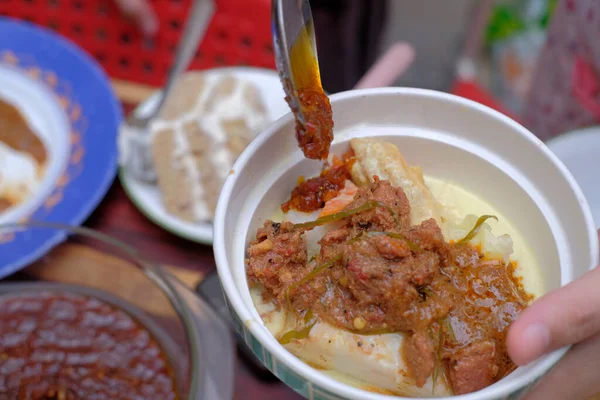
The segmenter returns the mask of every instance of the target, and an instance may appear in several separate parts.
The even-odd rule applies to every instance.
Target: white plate
[[[163,206],[160,192],[157,186],[144,183],[132,177],[125,169],[121,168],[119,174],[121,182],[126,192],[138,209],[157,225],[170,232],[181,237],[204,244],[212,244],[213,232],[212,223],[191,223],[180,219],[168,213]],[[232,75],[237,78],[251,81],[259,88],[271,120],[275,121],[289,112],[288,106],[284,99],[285,95],[277,72],[272,70],[247,67],[234,67],[232,68],[221,68],[204,71],[207,75]],[[156,93],[147,100],[141,104],[137,111],[142,112],[152,109],[157,98]]]
[[[548,146],[567,167],[581,188],[591,209],[595,223],[597,228],[600,228],[600,177],[598,173],[600,170],[600,126],[596,126],[588,128],[569,132],[554,138],[547,142]]]

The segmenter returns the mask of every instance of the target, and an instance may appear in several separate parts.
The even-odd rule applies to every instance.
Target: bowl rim
[[[455,95],[428,89],[401,87],[388,87],[345,91],[330,96],[332,104],[346,99],[390,95],[423,97],[463,105],[506,125],[539,149],[555,166],[574,192],[584,216],[589,241],[588,245],[595,265],[600,257],[599,245],[591,211],[582,191],[569,171],[553,152],[538,138],[522,125],[505,115],[479,103]],[[256,137],[238,158],[233,167],[235,174],[228,175],[220,194],[215,216],[213,248],[217,267],[223,290],[234,311],[242,321],[253,320],[249,307],[243,299],[229,270],[225,248],[225,218],[232,191],[240,176],[240,172],[259,148],[284,126],[292,121],[293,115],[289,113],[272,124]],[[252,335],[278,361],[307,381],[316,384],[333,393],[344,398],[371,400],[417,399],[413,398],[385,395],[374,393],[348,385],[326,375],[305,363],[287,350],[259,324],[243,322]],[[498,383],[492,387],[486,389],[485,398],[481,391],[463,395],[453,396],[439,399],[456,400],[468,400],[499,399],[523,389],[540,378],[563,357],[570,347],[566,346],[542,357],[531,370],[509,383]]]

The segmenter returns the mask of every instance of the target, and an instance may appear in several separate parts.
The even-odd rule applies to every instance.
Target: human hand
[[[550,372],[546,375],[526,398],[526,400],[580,399],[585,400],[600,392],[600,267],[596,267],[575,281],[542,297],[525,310],[509,329],[507,343],[508,353],[517,365],[524,365],[547,353],[567,345],[574,345]],[[600,241],[600,230],[598,236]]]
[[[134,21],[145,36],[150,37],[157,33],[158,27],[158,19],[151,5],[148,0],[115,0],[115,2],[121,12],[126,16],[130,18]]]

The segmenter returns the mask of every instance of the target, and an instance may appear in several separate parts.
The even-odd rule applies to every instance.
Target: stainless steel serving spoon
[[[153,165],[151,151],[151,139],[149,131],[149,125],[152,120],[159,116],[167,98],[174,88],[178,78],[187,68],[215,12],[215,5],[213,0],[195,0],[188,15],[183,34],[175,54],[175,61],[169,72],[167,83],[164,89],[160,91],[155,105],[151,111],[142,113],[139,109],[135,109],[121,127],[120,132],[120,165],[128,170],[126,171],[139,180],[151,183],[156,181],[156,174]]]
[[[318,63],[314,26],[309,0],[272,0],[273,41],[276,64],[280,77],[292,111],[299,122],[305,124],[307,119],[301,105],[298,94],[298,90],[310,85],[322,88]]]
[[[304,153],[307,158],[322,158],[327,155],[333,135],[327,126],[333,126],[333,119],[329,102],[322,86],[319,68],[313,20],[309,0],[272,0],[273,43],[277,68],[286,95],[286,99],[296,119],[296,137]],[[399,42],[390,47],[386,53],[357,84],[355,88],[370,88],[390,85],[409,67],[414,58],[414,50],[409,44]]]

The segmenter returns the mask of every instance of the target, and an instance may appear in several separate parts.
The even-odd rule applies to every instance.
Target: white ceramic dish
[[[70,151],[70,124],[67,116],[58,102],[57,97],[46,87],[39,82],[28,77],[20,70],[6,66],[0,64],[0,98],[17,107],[32,129],[42,141],[47,151],[47,167],[43,178],[39,186],[31,196],[21,203],[0,214],[0,224],[15,222],[30,214],[39,207],[52,190],[58,178],[66,166]]]
[[[387,88],[345,92],[331,96],[336,129],[333,152],[346,150],[349,138],[356,136],[376,136],[398,145],[410,164],[420,165],[426,174],[453,181],[482,198],[501,213],[526,237],[542,271],[545,288],[551,289],[568,283],[597,264],[599,255],[596,231],[590,210],[581,190],[567,169],[541,141],[516,122],[482,105],[452,95],[426,90],[403,88]],[[378,400],[399,398],[370,392],[342,383],[305,364],[282,347],[265,327],[253,304],[247,284],[244,263],[246,245],[264,219],[269,218],[281,203],[286,200],[299,175],[312,176],[319,172],[321,164],[303,158],[295,139],[292,116],[288,114],[263,132],[240,157],[234,167],[235,173],[228,178],[221,193],[216,213],[214,248],[219,275],[234,318],[245,339],[254,352],[273,373],[306,398],[317,400],[346,399]],[[517,370],[497,383],[481,391],[451,398],[465,400],[493,400],[518,399],[559,360],[567,349],[561,349]]]
[[[600,229],[600,177],[597,175],[600,170],[600,127],[596,126],[566,133],[552,139],[547,142],[548,147],[552,150],[565,165],[573,175],[580,186],[589,204],[596,224],[596,227]]]
[[[119,174],[121,182],[126,192],[138,209],[157,225],[170,232],[181,237],[204,244],[213,244],[213,225],[209,223],[191,223],[180,219],[167,213],[163,205],[160,192],[157,186],[144,183],[133,178],[125,169],[121,168]],[[232,75],[237,78],[248,80],[255,84],[260,90],[271,120],[275,121],[287,113],[289,109],[284,99],[285,95],[276,71],[249,67],[235,67],[233,68],[223,68],[208,70],[206,74],[222,76],[227,75]],[[156,93],[137,108],[136,112],[142,113],[147,112],[156,104],[157,98]]]

